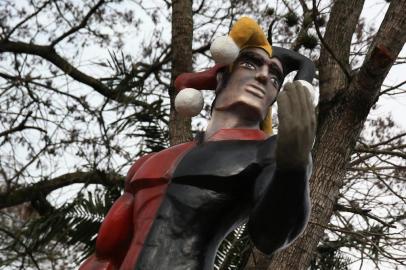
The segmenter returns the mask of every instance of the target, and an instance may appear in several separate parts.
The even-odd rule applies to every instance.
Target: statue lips
[[[247,92],[248,92],[253,95],[261,99],[263,99],[265,96],[265,89],[262,87],[256,84],[250,83],[252,84],[248,84],[246,88],[245,88]]]

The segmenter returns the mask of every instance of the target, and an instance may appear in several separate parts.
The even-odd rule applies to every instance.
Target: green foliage
[[[313,21],[312,14],[306,14],[303,18],[303,27],[309,27],[310,25]]]
[[[81,253],[83,259],[92,253],[94,249],[96,236],[101,223],[110,208],[119,195],[119,188],[113,188],[107,191],[91,192],[87,192],[86,196],[81,194],[73,201],[35,220],[28,225],[26,229],[26,233],[31,232],[31,236],[35,234],[35,237],[31,237],[31,244],[35,249],[43,246],[52,241],[56,241],[71,246],[81,246],[85,248],[81,249]]]
[[[326,24],[326,17],[324,16],[318,16],[315,20],[315,24],[319,27],[324,27]]]
[[[275,12],[275,9],[273,8],[268,8],[266,12],[267,15],[269,16],[273,16]]]
[[[59,263],[67,259],[65,254],[71,255],[70,263],[76,263],[87,257],[94,251],[96,236],[101,223],[113,203],[120,194],[121,187],[115,187],[108,190],[97,190],[84,194],[80,193],[73,201],[65,204],[58,208],[53,209],[36,218],[32,218],[26,223],[21,225],[17,232],[11,231],[17,228],[15,223],[7,232],[6,228],[0,231],[2,239],[9,239],[1,245],[1,250],[9,250],[5,258],[0,258],[0,265],[25,265],[27,268],[27,261],[31,260],[36,269],[52,263],[59,256]],[[62,265],[60,269],[66,269],[67,265]]]
[[[316,36],[311,34],[306,34],[303,38],[302,40],[302,44],[304,48],[313,50],[317,45],[318,44],[318,40]]]
[[[236,270],[243,269],[247,262],[253,245],[249,238],[248,231],[246,225],[242,225],[229,234],[220,246],[216,256],[214,270]]]
[[[323,241],[317,248],[317,254],[312,261],[310,266],[310,270],[349,270],[348,266],[351,262],[351,260],[342,254],[339,250],[341,246],[338,241]]]
[[[290,12],[285,15],[285,24],[286,22],[287,26],[292,27],[298,24],[299,20],[298,16],[293,12]]]

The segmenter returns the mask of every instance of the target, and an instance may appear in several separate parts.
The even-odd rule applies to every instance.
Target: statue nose
[[[262,66],[262,67],[258,69],[256,75],[256,79],[262,83],[266,84],[265,83],[267,82],[269,74],[268,75],[268,70],[266,66]]]

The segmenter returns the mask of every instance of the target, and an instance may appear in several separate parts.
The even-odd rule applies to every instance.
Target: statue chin
[[[265,117],[268,111],[268,108],[263,108],[259,102],[256,102],[251,99],[244,98],[240,99],[240,100],[221,105],[220,103],[218,107],[216,103],[215,111],[216,110],[224,112],[229,112],[236,115],[241,119],[249,120],[250,121],[261,122]]]

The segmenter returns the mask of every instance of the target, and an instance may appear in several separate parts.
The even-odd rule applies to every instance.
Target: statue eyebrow
[[[258,65],[262,65],[265,64],[265,60],[259,55],[255,53],[251,52],[242,52],[238,58],[238,61],[245,60],[251,61],[255,63],[254,64]]]

